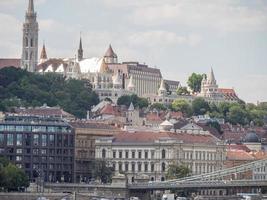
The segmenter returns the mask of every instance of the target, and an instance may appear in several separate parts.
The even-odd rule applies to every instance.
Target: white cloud
[[[173,26],[184,25],[189,27],[200,28],[212,28],[216,30],[223,31],[249,31],[266,30],[267,26],[267,11],[266,7],[260,8],[247,7],[240,4],[234,4],[233,1],[216,1],[206,0],[202,1],[190,0],[182,0],[178,1],[174,1],[171,3],[167,3],[160,5],[156,4],[148,7],[139,7],[135,10],[129,20],[133,20],[136,24],[148,26],[152,26],[173,25]]]

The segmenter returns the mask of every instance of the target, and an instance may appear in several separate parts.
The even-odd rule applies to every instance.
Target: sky
[[[219,88],[234,88],[239,97],[247,102],[267,101],[267,0],[129,0],[35,0],[35,11],[37,11],[39,26],[39,52],[44,40],[49,58],[63,57],[73,57],[77,54],[80,32],[82,37],[85,57],[102,57],[110,43],[118,56],[120,62],[127,61],[138,61],[160,69],[164,78],[181,81],[181,85],[186,85],[187,80],[191,73],[208,73],[212,66]],[[15,58],[21,56],[22,44],[22,26],[27,8],[28,0],[0,0],[0,58]]]

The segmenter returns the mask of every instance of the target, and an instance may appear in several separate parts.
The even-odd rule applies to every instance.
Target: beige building
[[[75,129],[75,175],[76,173],[75,181],[78,182],[88,182],[92,177],[92,164],[95,159],[95,142],[96,138],[116,136],[115,135],[121,131],[117,128],[103,123],[95,122],[70,122],[71,126]]]
[[[199,174],[214,171],[222,168],[225,157],[225,146],[222,142],[205,131],[199,131],[181,130],[178,132],[153,132],[149,131],[137,132],[124,132],[108,138],[100,138],[96,139],[95,148],[96,146],[96,159],[104,159],[111,165],[114,167],[116,173],[124,172],[127,176],[129,182],[133,182],[141,176],[147,176],[151,181],[158,180],[165,180],[168,167],[171,163],[180,164],[185,164],[190,168],[193,174]]]

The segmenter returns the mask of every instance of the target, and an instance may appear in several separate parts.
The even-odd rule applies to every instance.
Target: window
[[[142,152],[140,150],[138,153],[138,158],[140,158],[141,160],[142,156]]]
[[[39,144],[39,135],[38,134],[34,134],[34,138],[33,141],[35,146],[38,146]]]
[[[128,163],[125,163],[125,170],[127,173],[129,165]]]
[[[7,137],[7,144],[8,146],[12,146],[14,143],[14,139],[13,134],[8,134]]]
[[[102,158],[106,158],[106,150],[104,148],[102,151]]]
[[[142,166],[142,164],[140,163],[138,163],[138,171],[141,172]]]
[[[116,158],[116,151],[113,151],[113,158]]]
[[[43,133],[42,138],[42,145],[43,147],[47,146],[47,135],[44,135]]]
[[[4,143],[4,134],[0,133],[0,145],[3,145]]]
[[[154,151],[151,151],[151,159],[154,159]]]
[[[162,163],[162,172],[165,172],[166,168],[165,163]]]
[[[16,161],[21,161],[22,160],[22,156],[16,156]]]
[[[135,158],[135,151],[132,151],[132,158]]]
[[[154,172],[154,163],[151,163],[151,172]]]
[[[128,156],[129,152],[127,150],[125,153],[125,158],[126,158],[130,157]]]
[[[145,163],[144,168],[145,172],[149,171],[148,170],[148,163]]]
[[[34,44],[33,39],[32,37],[30,41],[31,41],[31,46],[32,48]]]
[[[122,170],[122,163],[119,163],[119,172],[123,171]]]
[[[132,163],[132,172],[135,172],[135,163]]]
[[[22,154],[22,149],[17,149],[16,152],[18,154]]]
[[[164,148],[162,151],[162,158],[164,159],[166,156],[166,152]]]
[[[119,154],[119,158],[122,158],[122,151],[120,151]]]

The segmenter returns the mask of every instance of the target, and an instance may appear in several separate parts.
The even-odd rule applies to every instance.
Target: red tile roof
[[[21,66],[21,59],[13,58],[9,58],[5,59],[4,58],[0,59],[0,69],[6,67],[12,66],[16,68],[20,68]]]
[[[110,104],[105,105],[102,109],[101,108],[100,114],[105,115],[110,115],[119,116],[121,115],[119,109],[117,107]]]
[[[114,142],[123,143],[152,143],[156,140],[163,138],[175,139],[184,142],[182,143],[191,144],[193,143],[198,144],[216,144],[219,140],[214,137],[210,135],[202,135],[183,133],[162,132],[135,132],[133,133],[125,132],[115,136],[114,141]]]
[[[227,151],[227,160],[236,160],[251,161],[255,160],[254,156],[249,153],[245,151],[239,150],[229,150],[231,151]]]
[[[227,147],[229,151],[240,150],[247,152],[248,152],[252,151],[245,145],[241,144],[231,144],[227,146]]]

